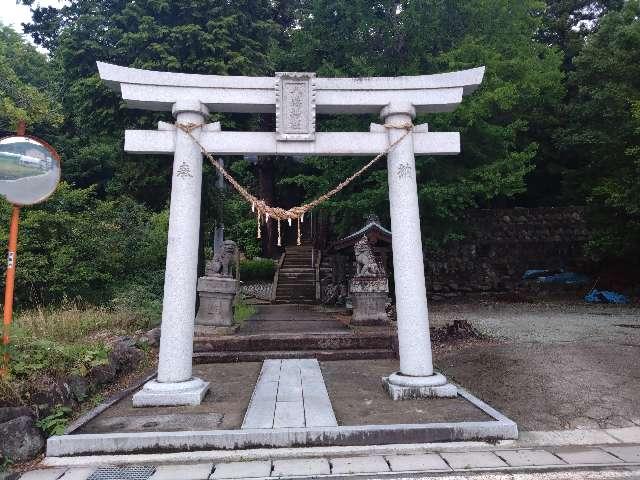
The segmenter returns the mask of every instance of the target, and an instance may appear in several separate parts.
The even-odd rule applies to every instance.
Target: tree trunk
[[[258,175],[259,193],[259,197],[269,205],[273,205],[274,201],[273,159],[270,157],[259,157],[256,164]],[[271,220],[262,226],[262,253],[264,257],[271,258],[275,258],[279,253],[277,247],[277,234],[276,227],[273,220]]]

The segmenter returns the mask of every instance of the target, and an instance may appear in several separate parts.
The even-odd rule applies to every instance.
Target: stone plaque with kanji
[[[315,73],[300,73],[278,72],[276,76],[276,138],[280,141],[313,141],[315,137]]]

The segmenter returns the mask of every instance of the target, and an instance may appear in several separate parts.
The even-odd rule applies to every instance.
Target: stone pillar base
[[[384,388],[394,401],[399,400],[404,400],[439,397],[452,398],[457,396],[457,387],[447,382],[447,378],[438,373],[427,377],[414,377],[406,376],[397,372],[387,377],[382,378]]]
[[[196,326],[213,326],[230,327],[233,323],[233,303],[237,289],[238,283],[236,279],[228,277],[199,277],[197,287],[200,304],[195,320]]]
[[[350,291],[353,313],[350,324],[354,326],[375,326],[388,324],[388,317],[386,313],[386,306],[388,295],[388,280],[384,277],[354,277],[350,283]]]
[[[209,382],[205,382],[198,378],[193,378],[185,382],[167,383],[161,383],[156,380],[152,380],[146,383],[141,390],[136,393],[133,397],[133,407],[139,407],[164,406],[180,406],[187,405],[192,406],[199,405],[207,392],[209,388]]]

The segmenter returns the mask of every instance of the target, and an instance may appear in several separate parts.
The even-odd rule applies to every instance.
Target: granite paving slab
[[[369,457],[353,457],[337,458],[331,459],[332,473],[334,474],[349,474],[372,473],[377,473],[389,471],[389,467],[383,456],[371,456]]]
[[[598,448],[586,448],[584,449],[568,448],[566,449],[560,449],[555,452],[556,455],[569,464],[579,464],[583,465],[594,464],[611,464],[622,463],[623,461],[615,456]]]
[[[390,466],[391,470],[395,472],[410,471],[450,471],[451,469],[443,459],[437,454],[415,454],[413,455],[390,455],[385,457]]]
[[[283,476],[304,476],[327,475],[331,473],[330,465],[328,459],[322,458],[312,458],[308,459],[297,459],[275,460],[273,463],[273,469],[272,476],[276,477]]]
[[[213,480],[222,479],[236,479],[262,477],[268,477],[271,472],[271,461],[250,461],[246,462],[233,462],[216,465],[214,472],[208,477]]]
[[[525,449],[521,450],[506,450],[494,452],[511,466],[517,467],[528,466],[559,465],[564,465],[565,462],[551,453],[544,450]]]
[[[505,462],[492,452],[480,451],[470,451],[468,452],[456,452],[442,453],[441,455],[448,464],[455,470],[461,470],[483,468],[498,468],[508,466]]]
[[[313,427],[336,427],[337,423],[317,359],[280,359],[265,360],[242,425],[242,429]]]

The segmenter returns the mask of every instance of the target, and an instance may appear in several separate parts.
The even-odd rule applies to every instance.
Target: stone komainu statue
[[[238,251],[236,244],[230,240],[225,240],[219,250],[214,256],[213,260],[207,263],[206,270],[206,275],[209,276],[234,277],[232,272],[235,268]]]
[[[384,268],[379,263],[374,254],[366,236],[363,236],[354,246],[357,267],[356,272],[356,277],[368,276],[373,277],[385,276],[386,274]]]

